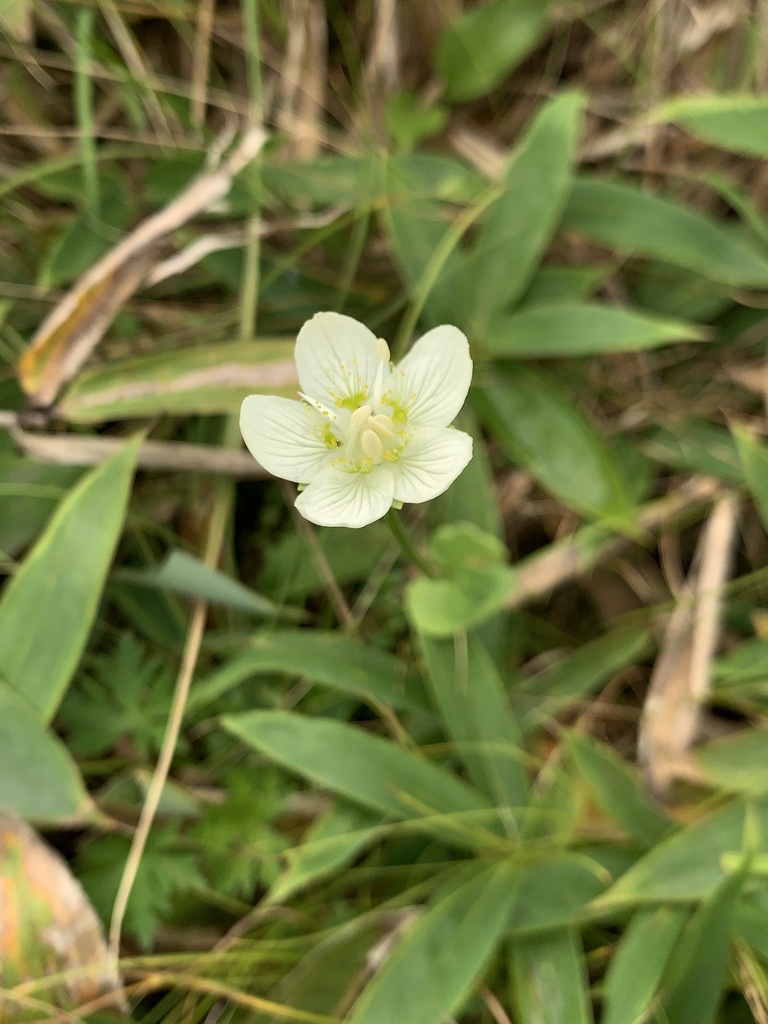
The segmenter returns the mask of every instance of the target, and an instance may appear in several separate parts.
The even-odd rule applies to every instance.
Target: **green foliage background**
[[[761,6],[597,0],[424,0],[184,2],[1,2],[0,366],[0,540],[0,805],[32,821],[63,852],[106,926],[162,745],[193,607],[208,609],[178,744],[123,922],[122,963],[136,1023],[293,1021],[358,1024],[732,1024],[768,1020],[768,644],[765,614],[768,484],[764,402],[768,280],[766,39]],[[449,321],[468,333],[477,370],[460,426],[476,438],[476,457],[452,489],[429,508],[405,510],[406,527],[439,573],[430,580],[406,564],[383,523],[354,531],[307,528],[292,513],[292,491],[272,481],[208,470],[238,447],[238,405],[268,365],[288,359],[300,324],[320,308],[350,313],[390,340],[396,359],[422,330]],[[221,203],[174,234],[177,249],[214,234],[222,245],[126,303],[91,360],[62,391],[48,417],[27,420],[16,362],[52,304],[135,224],[177,197],[229,130],[264,120],[271,139]],[[705,523],[713,504],[738,516],[694,750],[681,765],[637,749],[649,681],[669,647],[669,621],[693,600],[685,584],[707,557]],[[184,465],[148,466],[146,440],[183,444]],[[76,446],[106,436],[118,441],[109,459],[85,468]],[[34,445],[37,433],[57,435],[58,462]],[[678,708],[668,690],[662,713],[674,741]],[[649,782],[668,771],[665,791]]]

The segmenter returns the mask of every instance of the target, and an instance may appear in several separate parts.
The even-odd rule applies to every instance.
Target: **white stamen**
[[[372,413],[372,408],[368,405],[363,405],[357,409],[351,414],[349,424],[351,430],[356,430],[362,426],[370,417]]]
[[[338,418],[338,414],[324,405],[323,403],[300,391],[298,391],[300,398],[312,407],[317,410],[320,414],[329,418],[331,422],[335,422]]]
[[[370,429],[374,430],[383,441],[389,441],[395,438],[396,434],[392,420],[385,414],[378,414],[370,418]]]
[[[367,429],[363,433],[361,439],[361,445],[363,450],[368,457],[377,461],[381,459],[384,450],[382,441],[374,430]]]
[[[389,346],[385,340],[381,338],[377,338],[375,344],[375,354],[378,361],[389,365],[391,357]]]

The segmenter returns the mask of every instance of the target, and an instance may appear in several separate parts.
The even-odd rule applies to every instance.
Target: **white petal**
[[[394,466],[396,475],[394,499],[406,503],[417,503],[429,500],[443,493],[456,479],[472,458],[472,437],[464,432],[449,428],[422,427],[416,430],[400,459]]]
[[[256,460],[273,476],[299,483],[309,483],[337,453],[326,446],[322,436],[324,420],[320,413],[301,402],[274,396],[252,395],[243,400],[240,415],[240,429],[247,447]]]
[[[346,399],[357,399],[356,405],[361,405],[372,388],[378,366],[376,336],[366,327],[351,317],[333,312],[320,312],[304,324],[298,335],[295,350],[295,358],[301,390],[333,408]]]
[[[417,426],[446,427],[453,421],[463,405],[471,383],[472,365],[467,338],[457,327],[444,325],[430,331],[417,342],[393,372],[391,382],[396,400],[407,412],[409,425]]]
[[[367,525],[383,517],[393,504],[394,474],[391,465],[380,465],[368,473],[349,473],[334,466],[325,469],[298,497],[295,504],[299,512],[308,520],[318,525],[357,528]]]

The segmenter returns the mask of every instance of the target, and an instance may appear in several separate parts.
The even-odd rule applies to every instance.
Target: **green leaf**
[[[549,0],[497,0],[465,12],[450,20],[438,42],[435,58],[435,70],[445,83],[447,100],[458,101],[473,99],[491,92],[525,57],[537,44],[547,28]]]
[[[460,642],[433,640],[420,636],[420,646],[425,661],[434,701],[446,733],[476,786],[496,805],[505,809],[505,820],[511,820],[513,833],[518,834],[520,830],[519,818],[528,802],[528,783],[524,767],[524,751],[519,727],[509,709],[502,681],[491,658],[476,637],[470,635]]]
[[[649,257],[694,271],[717,283],[746,288],[764,288],[768,286],[768,260],[731,228],[669,200],[641,191],[636,187],[577,177],[563,217],[563,225],[622,253]]]
[[[415,153],[399,155],[397,164],[420,195],[455,204],[471,204],[476,202],[487,193],[489,186],[487,180],[481,173],[462,160],[435,152],[421,151]]]
[[[9,686],[0,683],[0,808],[12,811],[26,819],[44,822],[64,822],[81,818],[91,803],[76,765],[59,739],[42,724],[33,707]]]
[[[510,933],[515,936],[534,934],[586,921],[593,917],[592,902],[604,893],[614,876],[604,866],[583,851],[577,853],[555,853],[533,863],[520,865],[516,883],[517,893],[510,917]]]
[[[533,276],[541,256],[558,223],[572,185],[572,169],[583,101],[579,93],[566,93],[551,101],[538,112],[508,164],[503,182],[504,192],[486,211],[472,254],[466,280],[462,282],[474,332],[482,338],[489,321],[520,298]]]
[[[46,464],[27,459],[3,454],[0,459],[0,550],[12,558],[37,537],[43,528],[57,502],[61,500],[82,473],[81,468]]]
[[[604,984],[604,1009],[600,1024],[637,1024],[642,1020],[649,1019],[655,996],[683,928],[689,916],[687,908],[660,907],[636,912],[631,919],[606,972]]]
[[[696,175],[695,179],[710,187],[720,195],[748,227],[760,247],[768,244],[768,228],[758,198],[747,182],[742,185],[734,181],[729,175],[727,166],[724,173],[703,173]],[[739,308],[744,309],[747,307],[735,307],[731,304],[730,309]]]
[[[93,656],[89,661],[90,671],[67,691],[57,716],[57,723],[65,731],[69,748],[79,757],[98,757],[110,751],[121,738],[128,738],[141,758],[148,759],[159,751],[167,723],[173,689],[174,673],[166,663],[149,655],[130,633],[122,632],[114,646],[106,653]]]
[[[125,930],[135,936],[140,946],[145,950],[152,945],[154,934],[159,924],[167,919],[177,898],[205,885],[194,858],[179,848],[172,830],[167,829],[151,833],[141,860],[126,911]],[[103,920],[109,920],[114,900],[130,848],[130,839],[115,835],[102,835],[86,844],[79,855],[77,862],[77,876]]]
[[[386,166],[387,201],[382,218],[385,233],[396,264],[404,281],[412,295],[419,295],[425,288],[424,310],[426,325],[433,326],[447,322],[462,324],[466,316],[461,299],[467,264],[466,256],[458,247],[458,242],[449,252],[435,281],[427,281],[425,276],[436,251],[444,244],[451,227],[451,222],[443,205],[424,195],[424,185],[415,179],[403,160],[389,158]]]
[[[506,546],[494,535],[484,533],[471,523],[444,524],[436,530],[431,543],[432,558],[442,569],[447,578],[433,579],[421,576],[409,584],[406,593],[406,611],[415,627],[427,637],[448,637],[477,625],[501,610],[515,582],[515,572],[504,564],[507,556]]]
[[[658,428],[642,446],[644,452],[657,462],[690,472],[713,476],[725,482],[744,486],[744,475],[736,444],[728,430],[708,421],[691,419]]]
[[[446,108],[437,104],[426,106],[415,92],[403,91],[392,96],[386,107],[386,126],[398,149],[409,151],[419,142],[442,131],[448,119],[448,112]]]
[[[551,264],[538,267],[520,302],[519,309],[553,303],[574,302],[585,299],[611,274],[609,265],[587,266],[574,266]]]
[[[754,434],[746,429],[733,428],[733,435],[746,479],[747,485],[753,497],[764,526],[768,530],[768,447],[761,443]]]
[[[293,357],[294,342],[287,340],[264,339],[254,342],[231,342],[180,349],[112,361],[87,369],[80,373],[57,407],[62,417],[73,423],[89,423],[161,415],[180,415],[236,412],[246,396],[256,391],[295,397],[298,384]]]
[[[768,97],[747,94],[735,95],[707,95],[681,96],[663,104],[651,114],[651,120],[678,124],[694,135],[719,148],[746,155],[764,158],[768,156]]]
[[[266,897],[266,904],[275,904],[284,902],[303,889],[345,866],[378,838],[382,831],[377,818],[351,804],[339,803],[317,818],[304,835],[300,844],[284,853],[287,866],[277,879]]]
[[[531,368],[520,366],[496,385],[474,389],[473,400],[476,410],[509,459],[529,471],[541,485],[573,509],[591,516],[625,519],[629,512],[627,487],[621,468],[611,454],[597,430],[573,405],[553,379]]]
[[[421,577],[411,582],[406,592],[406,612],[414,627],[426,636],[437,637],[448,637],[479,625],[501,610],[514,587],[516,577],[514,571],[505,566],[489,566],[464,574],[460,580],[434,580]]]
[[[730,941],[736,903],[745,883],[748,865],[746,860],[740,869],[725,879],[697,910],[688,924],[677,951],[669,990],[663,1001],[662,1016],[676,1024],[714,1024],[726,980]]]
[[[0,677],[22,694],[46,722],[53,716],[85,648],[114,552],[122,531],[137,453],[142,439],[138,436],[106,462],[82,478],[60,505],[40,538],[4,591],[0,603]]]
[[[715,661],[713,676],[717,689],[727,695],[733,692],[742,692],[741,687],[756,684],[759,693],[768,677],[768,638],[756,637],[734,647]]]
[[[269,998],[284,1009],[273,1014],[251,1015],[247,1024],[287,1024],[286,1014],[292,1010],[296,1024],[306,1020],[307,1024],[336,1024],[349,1013],[351,996],[359,994],[362,980],[371,976],[369,955],[379,942],[386,941],[388,950],[393,939],[402,934],[416,914],[414,907],[365,909],[361,914],[334,923],[311,940],[311,946],[293,967],[291,962],[279,968],[279,981],[269,990]],[[269,971],[270,960],[268,946],[264,944],[263,949],[251,963],[263,962]]]
[[[516,942],[513,947],[512,958],[513,999],[516,1005],[518,1024],[590,1024],[593,1020],[589,996],[587,968],[581,944],[576,933],[569,929]]]
[[[705,779],[717,788],[727,792],[748,794],[758,796],[768,793],[768,734],[765,729],[754,728],[747,730],[740,730],[731,735],[719,738],[695,749],[694,753],[695,759]],[[761,680],[765,681],[765,676],[761,674]]]
[[[250,899],[257,885],[270,886],[278,876],[283,855],[290,846],[290,839],[271,822],[285,810],[284,781],[277,769],[260,772],[258,787],[254,787],[252,773],[246,765],[228,771],[224,782],[225,800],[221,803],[209,805],[188,832],[201,848],[201,861],[206,875],[217,892],[245,900]]]
[[[573,783],[571,767],[564,758],[556,757],[546,761],[536,776],[526,814],[521,837],[525,843],[543,840],[553,840],[559,843],[568,842],[575,832],[583,814],[583,795]]]
[[[735,930],[740,940],[745,943],[764,960],[768,957],[768,893],[764,884],[747,886],[740,899],[736,909],[736,923]]]
[[[648,312],[664,317],[681,318],[710,324],[735,307],[732,291],[727,285],[716,285],[698,273],[654,260],[632,268],[631,301]],[[722,335],[718,329],[717,341],[722,342]]]
[[[223,717],[224,727],[255,749],[295,773],[372,810],[418,824],[421,829],[471,849],[484,848],[495,843],[499,828],[498,818],[477,791],[418,755],[355,727],[327,719],[313,719],[281,711],[254,711],[244,714]]]
[[[663,840],[633,866],[596,904],[596,909],[607,909],[619,906],[665,902],[676,903],[707,899],[725,879],[722,855],[742,850],[747,808],[753,816],[758,832],[764,835],[768,830],[768,794],[748,804],[740,799],[733,801],[701,820],[689,825]]]
[[[576,770],[581,774],[592,790],[600,808],[615,821],[642,847],[651,848],[672,828],[672,821],[663,814],[660,808],[644,796],[637,778],[611,748],[575,731],[570,731],[565,738],[565,747]]]
[[[182,550],[172,550],[160,565],[146,570],[123,570],[115,574],[116,581],[124,581],[189,597],[203,599],[213,604],[220,605],[261,617],[304,618],[302,610],[281,607],[238,581],[206,565],[199,559]]]
[[[627,310],[597,304],[562,302],[526,308],[515,314],[493,319],[484,340],[484,350],[496,358],[538,358],[591,355],[606,352],[631,352],[656,347],[674,342],[701,340],[705,333],[695,325],[676,320],[656,318]]]
[[[198,711],[245,681],[260,676],[278,673],[316,683],[344,693],[355,695],[374,704],[402,709],[423,710],[428,706],[420,680],[409,671],[405,662],[377,648],[366,646],[340,634],[313,629],[266,632],[255,637],[250,648],[234,657],[210,675],[195,683],[187,710]]]
[[[444,573],[459,577],[463,572],[489,565],[505,563],[508,557],[508,551],[504,542],[497,536],[483,531],[472,522],[453,522],[439,527],[431,538],[430,549],[432,557]]]
[[[163,650],[181,652],[187,631],[188,617],[177,598],[170,595],[125,583],[120,584],[110,581],[108,595],[132,629],[152,644]]]
[[[269,152],[264,154],[263,181],[268,188],[292,207],[314,203],[322,207],[342,203],[359,208],[378,202],[387,197],[386,183],[371,175],[371,155],[324,154],[312,160],[298,159],[288,160],[276,149],[275,163],[270,166]],[[480,173],[458,159],[434,152],[398,153],[395,163],[412,184],[416,195],[458,203],[472,202],[487,187],[487,182]],[[169,202],[178,192],[178,183],[169,182],[164,191],[162,202]],[[246,196],[240,212],[245,215],[253,211],[253,196]],[[236,212],[235,205],[231,204],[230,216]]]
[[[469,464],[450,488],[427,505],[429,520],[433,525],[468,522],[486,533],[498,537],[503,536],[503,531],[499,507],[495,496],[493,472],[486,446],[477,419],[469,406],[465,406],[455,423],[456,427],[470,434],[474,440],[473,456]]]
[[[407,931],[355,1003],[346,1024],[436,1024],[452,1017],[463,1005],[492,955],[503,934],[515,890],[512,871],[509,864],[475,867],[469,880],[447,892],[439,892],[418,919]]]

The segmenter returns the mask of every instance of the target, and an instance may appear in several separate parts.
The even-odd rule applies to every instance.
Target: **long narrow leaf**
[[[510,710],[500,677],[488,654],[476,637],[470,635],[456,647],[453,640],[435,640],[422,636],[420,640],[433,696],[447,733],[476,785],[500,807],[506,809],[505,817],[510,823],[518,819],[528,800],[528,784],[523,765],[523,753],[520,729]]]
[[[53,716],[85,647],[117,543],[122,531],[140,438],[135,438],[115,456],[80,480],[55,512],[46,529],[3,594],[0,604],[0,678],[20,692],[46,722]]]
[[[491,957],[502,935],[516,890],[513,874],[508,864],[474,868],[473,877],[447,894],[439,894],[419,919],[410,928],[355,1005],[346,1024],[441,1024],[460,1008]]]
[[[330,719],[310,719],[297,714],[275,711],[255,711],[223,718],[224,726],[255,749],[292,771],[357,803],[402,821],[418,822],[421,829],[451,839],[454,843],[474,849],[496,845],[500,825],[495,813],[476,790],[419,756],[360,729]]]

